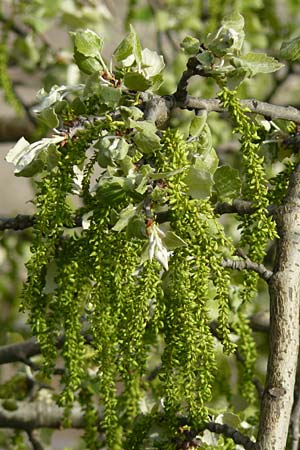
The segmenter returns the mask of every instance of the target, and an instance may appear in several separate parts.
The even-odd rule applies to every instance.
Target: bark
[[[273,275],[269,282],[270,290],[270,348],[265,389],[262,401],[260,423],[256,446],[257,450],[285,450],[292,407],[299,345],[300,268],[300,175],[298,167],[291,177],[289,188],[286,198],[277,215],[278,230],[280,238],[277,245],[277,255]]]
[[[64,414],[64,408],[57,406],[54,402],[49,399],[42,399],[31,402],[23,401],[15,402],[14,409],[10,410],[5,407],[5,402],[0,403],[0,428],[7,428],[29,430],[40,428],[53,428],[58,429],[63,426]],[[83,412],[79,406],[80,405],[75,405],[70,412],[70,424],[69,428],[84,428],[84,423]]]

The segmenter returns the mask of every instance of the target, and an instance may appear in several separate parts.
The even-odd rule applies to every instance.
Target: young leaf
[[[300,55],[300,36],[298,36],[294,38],[287,41],[284,41],[281,46],[279,54],[280,58],[282,58],[291,61],[295,61],[299,59]]]
[[[143,73],[145,74],[146,78],[151,78],[159,74],[163,69],[165,65],[164,62],[163,57],[157,54],[157,52],[149,50],[150,49],[146,48],[142,51],[142,59]]]
[[[130,219],[132,219],[136,214],[136,210],[137,208],[131,204],[128,205],[128,206],[121,211],[119,219],[116,223],[112,229],[113,230],[118,232],[123,230],[128,224]]]
[[[142,51],[140,41],[133,27],[130,24],[130,32],[125,39],[121,42],[117,48],[114,53],[114,57],[117,62],[123,62],[129,57],[133,56],[133,60],[131,64],[135,61],[140,65],[142,61]]]
[[[80,70],[85,73],[89,75],[102,70],[102,65],[99,60],[95,57],[87,57],[82,54],[75,49],[74,54],[74,58],[75,62]]]
[[[103,44],[103,40],[98,34],[91,30],[87,29],[86,30],[82,30],[70,33],[73,38],[74,43],[74,47],[76,51],[87,57],[93,57],[97,56],[102,49]]]
[[[207,111],[203,111],[201,115],[196,115],[192,120],[190,125],[189,134],[193,137],[198,137],[202,132],[207,119]]]
[[[240,196],[241,188],[241,182],[238,170],[234,169],[229,166],[222,166],[217,169],[214,175],[214,181],[215,185],[214,186],[216,190],[218,195],[218,200],[226,202],[232,202],[232,200]]]
[[[54,136],[51,138],[44,138],[32,144],[29,143],[24,137],[20,138],[13,148],[9,150],[6,156],[6,161],[15,165],[15,169],[14,173],[20,176],[30,176],[32,175],[25,174],[24,170],[32,161],[38,157],[42,150],[47,150],[51,144],[56,144],[64,140],[64,136]]]
[[[241,68],[248,71],[249,75],[254,76],[259,73],[269,73],[274,72],[278,70],[284,66],[280,63],[274,58],[269,56],[263,53],[254,53],[250,52],[237,58],[238,57],[233,57],[230,62],[233,66],[237,68]]]
[[[194,55],[198,53],[199,51],[200,45],[200,41],[194,37],[190,36],[186,36],[180,44],[180,47],[189,55]]]
[[[189,193],[193,198],[198,199],[204,199],[208,198],[211,194],[212,186],[212,182],[213,182],[211,173],[205,170],[194,167],[190,167],[190,168],[186,177],[184,180],[189,189]]]
[[[134,91],[145,91],[152,85],[151,81],[145,78],[145,76],[140,73],[136,72],[127,72],[124,77],[124,83],[127,88]]]

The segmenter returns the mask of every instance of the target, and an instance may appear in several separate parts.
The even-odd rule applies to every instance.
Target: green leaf
[[[59,120],[57,115],[53,107],[49,107],[51,108],[43,109],[38,115],[38,119],[46,125],[47,127],[52,128],[57,128],[59,124]]]
[[[227,28],[235,30],[238,33],[243,31],[245,22],[243,16],[239,13],[235,11],[229,15],[225,16],[222,21],[222,25]]]
[[[227,87],[231,90],[235,90],[245,79],[246,78],[250,76],[249,71],[247,68],[240,67],[230,71],[226,73],[227,81]]]
[[[130,219],[127,226],[126,231],[126,235],[128,239],[130,238],[145,239],[146,237],[145,220],[142,216],[135,216]]]
[[[129,145],[124,138],[118,138],[104,137],[97,141],[94,145],[95,149],[99,149],[99,153],[97,159],[98,162],[101,167],[105,168],[109,165],[113,165],[113,161],[118,161],[124,159],[127,154],[129,147]]]
[[[124,200],[126,192],[125,191],[125,179],[121,177],[113,177],[106,179],[102,180],[97,189],[97,196],[104,204],[109,205],[116,203],[119,203]]]
[[[234,169],[229,166],[222,166],[217,169],[214,175],[214,181],[215,185],[214,186],[218,195],[218,200],[226,202],[231,202],[236,198],[240,196],[241,188],[241,182],[238,170]]]
[[[213,181],[211,173],[205,170],[201,169],[200,170],[195,167],[190,167],[187,175],[184,181],[189,189],[189,193],[193,198],[198,199],[204,199],[208,198],[211,194]]]
[[[157,130],[153,122],[149,121],[130,121],[132,129],[136,127],[137,131],[133,139],[134,142],[137,146],[140,152],[148,154],[152,153],[160,149],[161,145],[159,136],[157,136],[156,131]]]
[[[164,237],[162,239],[164,245],[169,251],[181,247],[189,245],[182,239],[173,232],[171,231],[167,231],[164,233]]]
[[[203,111],[201,115],[197,115],[192,119],[189,131],[189,134],[193,137],[197,137],[201,134],[206,123],[207,117],[207,111]]]
[[[121,90],[117,88],[110,86],[103,85],[99,85],[99,92],[98,90],[101,99],[106,105],[113,106],[117,106],[118,103],[121,97]]]
[[[279,54],[279,57],[285,59],[289,61],[296,61],[300,56],[300,36],[298,36],[294,38],[287,41],[284,41],[281,46]]]
[[[210,51],[205,51],[201,53],[199,53],[196,57],[198,61],[199,61],[201,65],[211,67],[213,64],[215,60],[215,58],[212,52]]]
[[[208,171],[212,175],[214,174],[217,168],[219,163],[219,159],[217,154],[213,147],[206,149],[205,149],[199,154],[193,155],[193,162],[192,166],[197,169],[200,170],[204,170]]]
[[[129,65],[130,67],[135,60],[137,64],[141,64],[142,60],[142,51],[140,41],[133,27],[130,24],[130,32],[127,36],[119,45],[113,54],[116,61],[125,63],[124,62],[128,58],[132,57],[133,61]]]
[[[200,41],[194,37],[192,36],[186,36],[180,44],[180,47],[189,55],[194,55],[198,53],[199,53],[200,45]]]
[[[137,208],[131,204],[130,204],[120,212],[120,216],[119,219],[112,229],[112,230],[120,232],[121,231],[128,225],[130,219],[132,219],[136,214],[136,210]]]
[[[160,73],[163,69],[165,65],[164,62],[163,57],[159,55],[158,54],[157,52],[149,50],[150,49],[146,48],[142,51],[142,61],[143,73],[145,74],[146,78],[150,78],[154,77]]]
[[[145,76],[140,73],[136,72],[127,72],[124,77],[124,83],[127,88],[134,91],[146,91],[152,84],[151,80],[146,79]]]
[[[98,34],[91,30],[87,29],[88,30],[82,30],[70,33],[73,38],[74,43],[74,47],[76,51],[87,57],[93,57],[97,56],[102,49],[103,44],[103,40]]]
[[[241,50],[243,44],[244,38],[244,19],[242,15],[236,12],[235,12],[223,18],[221,28],[214,34],[209,37],[207,46],[208,50],[212,51],[214,55],[218,57],[222,57],[228,54],[239,54]]]
[[[75,50],[74,53],[74,58],[75,62],[80,70],[85,73],[90,75],[94,73],[102,70],[102,65],[99,60],[95,57],[87,57]]]
[[[263,53],[254,53],[250,52],[237,58],[238,57],[233,57],[230,61],[233,66],[237,68],[241,68],[248,71],[249,75],[253,77],[254,76],[259,73],[271,73],[276,71],[283,67],[283,64],[279,63],[275,58],[268,56]]]

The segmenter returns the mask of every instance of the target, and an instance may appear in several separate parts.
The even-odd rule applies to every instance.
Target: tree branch
[[[245,99],[240,101],[241,105],[246,108],[248,108],[250,113],[256,113],[272,119],[282,119],[292,121],[299,123],[300,121],[300,110],[293,107],[287,106],[281,106],[259,101],[252,99]],[[218,99],[201,99],[196,97],[188,96],[185,103],[181,105],[181,104],[177,102],[176,106],[183,108],[191,109],[204,110],[218,112],[222,112],[226,111],[222,108]]]
[[[285,449],[293,401],[295,380],[299,346],[300,274],[300,267],[299,263],[300,253],[300,174],[298,166],[291,176],[287,195],[282,205],[277,212],[278,233],[280,238],[277,242],[277,252],[273,275],[269,282],[270,290],[270,347],[266,381],[265,390],[261,406],[259,429],[256,449],[261,450],[272,449],[281,450]]]
[[[7,345],[3,346],[0,346],[0,365],[3,364],[18,362],[22,361],[23,362],[35,355],[40,354],[40,347],[36,340],[37,339],[33,337],[21,343]]]
[[[26,430],[32,430],[40,428],[53,428],[58,429],[63,426],[65,410],[52,401],[42,399],[31,402],[23,401],[16,402],[16,409],[12,411],[7,409],[3,406],[5,402],[0,402],[0,428],[8,428]],[[83,412],[79,406],[80,405],[75,405],[70,412],[70,428],[84,428]]]
[[[209,423],[205,424],[205,429],[207,429],[212,432],[217,434],[221,434],[227,437],[232,439],[237,445],[242,445],[245,449],[246,450],[250,450],[255,448],[255,443],[249,438],[241,433],[237,430],[233,428],[228,425],[214,422],[207,422]]]
[[[268,270],[263,264],[259,264],[254,262],[247,258],[248,259],[240,260],[231,260],[227,259],[223,260],[222,265],[225,268],[229,268],[240,271],[245,270],[251,270],[255,272],[263,279],[267,282],[269,283],[270,280],[273,274],[272,271]]]

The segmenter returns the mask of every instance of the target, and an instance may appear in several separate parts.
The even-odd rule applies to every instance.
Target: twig
[[[221,434],[227,437],[232,439],[237,445],[241,445],[246,449],[244,450],[249,450],[254,449],[256,444],[249,438],[241,433],[237,430],[233,428],[228,425],[215,422],[209,422],[205,424],[205,429],[207,429],[212,432],[217,434]]]
[[[259,264],[252,261],[247,258],[248,259],[242,260],[231,260],[227,259],[223,260],[222,265],[225,268],[229,268],[240,271],[245,270],[252,270],[256,272],[263,279],[268,283],[273,275],[272,271],[268,270],[263,264]]]
[[[258,101],[254,99],[245,99],[240,101],[241,105],[249,109],[249,112],[256,113],[272,119],[282,119],[295,122],[300,124],[300,110],[290,106],[284,106],[276,105],[269,103]],[[185,102],[181,106],[180,102],[177,102],[177,106],[184,108],[200,110],[204,110],[218,112],[224,112],[224,109],[222,108],[218,99],[201,99],[196,97],[188,96]]]
[[[0,365],[3,364],[11,363],[25,360],[40,353],[40,347],[35,338],[31,338],[21,343],[6,345],[0,347]]]
[[[10,229],[17,231],[18,230],[23,230],[25,229],[33,226],[35,221],[35,216],[33,215],[22,215],[20,214],[16,216],[11,218],[7,217],[0,217],[0,231],[2,231]]]
[[[242,199],[235,199],[237,200],[233,200],[232,204],[231,204],[224,202],[218,202],[215,207],[215,213],[220,215],[228,213],[237,213],[242,216],[242,215],[254,213],[255,209],[250,201],[240,200]]]

